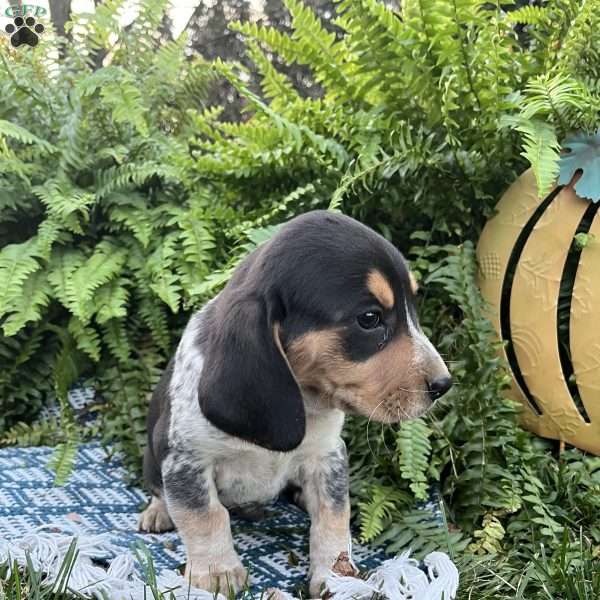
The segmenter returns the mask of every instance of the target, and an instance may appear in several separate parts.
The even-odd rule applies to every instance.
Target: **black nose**
[[[428,388],[429,395],[432,400],[437,400],[450,390],[452,386],[452,379],[448,376],[435,379],[429,383]]]

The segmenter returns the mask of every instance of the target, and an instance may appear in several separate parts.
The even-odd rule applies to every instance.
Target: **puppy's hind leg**
[[[160,533],[174,529],[174,525],[168,513],[166,502],[161,497],[153,496],[149,505],[141,514],[138,523],[138,529],[145,532]]]
[[[146,487],[152,494],[151,502],[141,514],[138,523],[138,530],[147,532],[158,533],[174,529],[174,525],[169,515],[164,496],[161,470],[149,443],[145,450],[143,469]]]

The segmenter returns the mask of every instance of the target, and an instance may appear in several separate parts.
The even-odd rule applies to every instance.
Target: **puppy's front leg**
[[[350,513],[347,458],[344,442],[340,439],[340,443],[337,449],[311,463],[303,465],[302,482],[303,499],[311,519],[310,540],[310,597],[318,597],[327,576],[341,552],[350,552],[350,531],[349,527]]]
[[[193,586],[213,592],[218,589],[226,594],[230,586],[237,592],[243,588],[247,578],[247,574],[234,548],[231,534],[229,512],[219,501],[211,470],[203,467],[183,456],[173,455],[164,460],[163,479],[168,510],[186,546],[187,559],[185,577]]]

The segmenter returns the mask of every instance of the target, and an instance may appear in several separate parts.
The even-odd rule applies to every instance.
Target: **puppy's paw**
[[[310,577],[309,592],[311,598],[321,598],[322,593],[325,591],[325,585],[326,579],[330,570],[324,569],[315,571]]]
[[[168,513],[165,501],[163,499],[153,496],[151,501],[147,508],[141,513],[138,523],[138,530],[145,532],[160,533],[174,529],[174,525]]]
[[[341,551],[337,558],[330,568],[319,565],[314,566],[311,570],[309,590],[311,598],[320,598],[326,590],[326,581],[328,577],[332,572],[340,576],[349,577],[358,577],[359,573],[358,569],[351,559],[347,551]]]
[[[245,588],[248,581],[248,576],[247,571],[240,562],[238,565],[228,568],[212,565],[208,572],[197,571],[192,569],[190,573],[186,567],[185,579],[190,582],[193,587],[199,588],[213,593],[218,591],[227,595],[230,589],[236,594]]]

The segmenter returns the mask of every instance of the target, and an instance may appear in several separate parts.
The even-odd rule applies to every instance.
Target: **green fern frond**
[[[280,221],[283,215],[290,211],[294,203],[303,199],[310,201],[316,193],[316,187],[311,183],[300,186],[290,192],[279,201],[273,208],[257,218],[250,221],[243,221],[228,230],[228,234],[236,239],[247,238],[252,242],[257,245],[263,241],[267,241],[276,231],[269,223]]]
[[[51,153],[56,151],[56,147],[50,143],[38,137],[31,133],[26,129],[19,125],[6,120],[0,119],[0,136],[10,137],[24,144],[31,144],[36,146],[46,153]]]
[[[341,100],[357,97],[353,79],[347,76],[345,60],[347,56],[347,48],[337,41],[335,33],[327,31],[314,11],[299,0],[283,0],[291,15],[293,31],[292,38],[297,44],[299,48],[299,54],[311,67],[317,80],[325,85],[333,101],[336,96]]]
[[[206,264],[211,252],[215,247],[214,237],[211,232],[207,222],[202,220],[201,216],[191,212],[178,218],[178,224],[181,231],[181,241],[184,255],[186,260],[200,270],[202,265]]]
[[[4,432],[0,434],[0,446],[17,446],[21,447],[44,446],[53,446],[62,436],[62,431],[60,421],[54,417],[50,417],[41,421],[31,424],[22,422],[18,422]]]
[[[266,98],[270,99],[279,106],[294,102],[299,99],[298,93],[294,88],[289,79],[283,74],[278,71],[260,48],[258,44],[250,40],[247,45],[248,50],[248,54],[256,65],[261,75],[261,88]]]
[[[76,94],[71,94],[70,97],[71,110],[69,114],[65,115],[63,123],[59,133],[59,138],[61,141],[60,172],[67,173],[71,170],[79,171],[84,170],[91,161],[88,153],[89,133],[87,130],[88,124],[84,116],[83,109],[80,97]]]
[[[568,128],[563,123],[565,111],[570,108],[582,109],[584,101],[581,92],[581,86],[579,82],[571,79],[562,73],[552,77],[542,76],[528,83],[525,90],[526,94],[524,104],[521,113],[522,118],[529,120],[545,116],[552,118],[555,124],[563,129],[564,134]]]
[[[36,240],[37,248],[41,258],[46,261],[50,259],[52,248],[54,243],[62,239],[64,242],[68,235],[63,232],[63,225],[59,219],[53,216],[47,218],[39,225]]]
[[[373,174],[379,171],[389,165],[396,160],[396,156],[390,156],[384,155],[383,157],[375,156],[368,156],[366,161],[364,157],[358,159],[355,163],[350,165],[351,168],[346,172],[332,195],[328,208],[333,211],[340,210],[344,197],[347,193],[356,183],[361,182],[365,185]]]
[[[184,31],[183,34],[176,40],[171,41],[160,47],[152,57],[152,67],[151,76],[155,82],[161,81],[169,83],[176,80],[180,77],[182,72],[185,72],[186,62],[185,48],[188,41]]]
[[[112,115],[115,122],[130,124],[137,130],[140,135],[147,137],[149,132],[147,118],[148,108],[144,105],[144,100],[139,89],[134,80],[124,80],[123,78],[119,81],[114,81],[106,85],[102,89],[102,96],[103,100],[108,106],[112,107]]]
[[[398,463],[401,477],[410,482],[409,487],[418,500],[426,500],[428,496],[428,471],[431,448],[430,438],[432,431],[422,418],[402,422],[396,436],[396,446],[398,453]]]
[[[3,323],[2,327],[5,335],[9,336],[13,336],[24,328],[27,323],[40,321],[42,319],[43,311],[49,303],[52,292],[51,286],[48,281],[48,273],[44,270],[39,270],[30,274],[24,282],[21,291],[21,295],[17,303],[16,299],[13,304],[13,310]]]
[[[136,52],[141,55],[139,64],[144,65],[152,59],[156,46],[155,35],[160,28],[163,16],[166,14],[170,4],[169,0],[141,0],[138,4],[139,9],[136,18],[127,29],[124,36],[124,44],[126,52]]]
[[[62,343],[54,365],[54,386],[56,397],[60,406],[60,420],[61,434],[60,439],[47,466],[55,472],[54,485],[63,485],[73,469],[81,433],[75,423],[72,408],[68,401],[68,391],[80,375],[81,367],[79,356],[73,345],[76,340],[74,340],[73,332],[80,336],[82,331],[76,331],[80,325],[76,323],[72,326],[76,319],[72,318],[67,331],[61,328],[49,326],[55,330]]]
[[[148,136],[148,124],[145,116],[148,110],[133,75],[120,66],[109,66],[94,72],[79,82],[77,90],[84,96],[92,96],[98,89],[103,102],[111,109],[113,119],[118,123],[127,123],[133,125],[142,136]]]
[[[515,128],[524,135],[522,154],[531,164],[537,183],[538,194],[542,197],[554,186],[559,172],[560,144],[557,139],[555,128],[550,123],[537,120],[521,121]]]
[[[163,352],[168,352],[170,348],[170,342],[171,338],[168,321],[162,306],[158,305],[153,298],[144,293],[139,303],[138,313],[143,321],[150,331],[152,338]]]
[[[358,506],[360,514],[360,526],[361,538],[363,542],[368,542],[380,535],[395,509],[395,503],[393,497],[390,497],[390,489],[382,486],[374,486],[371,491],[372,497],[368,502],[359,502]]]
[[[146,203],[143,197],[138,193],[134,191],[115,191],[106,197],[105,202],[109,209],[109,214],[111,222],[121,223],[130,230],[144,247],[148,247],[152,235],[154,230],[154,224]]]
[[[177,237],[174,235],[170,235],[163,240],[149,258],[147,266],[151,274],[152,282],[149,286],[152,290],[174,313],[178,313],[181,296],[181,286],[178,275],[175,270],[171,270],[176,254],[176,247]]]
[[[103,308],[93,302],[94,295],[100,287],[119,276],[127,257],[127,252],[119,249],[109,241],[103,241],[94,249],[94,253],[82,264],[70,272],[66,284],[66,290],[67,306],[72,312],[83,324],[87,323],[97,309]],[[108,293],[111,289],[107,289],[104,293]]]
[[[48,333],[47,322],[23,330],[12,337],[0,336],[0,396],[2,400],[2,410],[0,414],[0,430],[4,430],[17,421],[27,421],[33,419],[47,400],[48,395],[53,392],[52,370],[57,348],[56,342]]]
[[[502,540],[504,539],[506,532],[500,520],[494,515],[489,513],[484,516],[482,523],[482,527],[473,533],[473,541],[468,549],[475,554],[496,554],[502,551]]]
[[[49,270],[48,279],[53,288],[54,294],[57,298],[64,306],[68,306],[70,302],[70,281],[73,273],[84,264],[85,256],[81,251],[72,249],[66,250],[61,248],[53,252],[49,265]]]
[[[106,169],[99,171],[96,175],[97,181],[96,198],[100,200],[109,194],[116,190],[130,189],[132,184],[139,187],[143,186],[150,179],[154,177],[160,178],[167,182],[169,181],[173,182],[181,180],[181,174],[177,168],[165,163],[161,163],[156,161],[146,161],[140,164],[132,163],[127,163],[122,165],[112,166]]]
[[[34,238],[20,244],[11,244],[3,247],[0,251],[0,317],[10,311],[18,310],[21,305],[24,285],[30,276],[40,269],[41,265],[36,258],[38,254],[37,245]]]
[[[76,51],[72,54],[72,60],[78,58],[79,68],[89,65],[85,58],[92,51],[111,47],[110,38],[115,35],[122,37],[122,28],[119,17],[126,0],[105,0],[99,4],[92,13],[74,14],[68,26],[68,30],[72,37]]]
[[[203,298],[209,298],[222,288],[231,277],[236,268],[248,253],[255,249],[259,245],[267,241],[274,235],[280,226],[249,227],[246,223],[245,230],[242,235],[249,241],[239,245],[236,252],[221,269],[214,270],[205,276],[202,282],[190,290],[191,297],[197,296]]]
[[[94,305],[97,309],[96,316],[96,320],[98,324],[103,324],[112,319],[119,319],[127,316],[127,309],[129,298],[129,291],[127,288],[127,281],[123,278],[116,278],[100,286],[94,294]]]
[[[233,22],[228,25],[230,29],[241,33],[248,37],[260,42],[278,54],[289,64],[296,62],[302,62],[302,58],[297,46],[290,37],[281,32],[276,28],[262,25],[255,22]]]
[[[89,211],[95,200],[94,194],[73,186],[65,177],[48,179],[43,185],[33,186],[32,191],[42,202],[47,207],[49,216],[61,222],[64,227],[69,229],[75,233],[82,233],[82,227],[78,217],[82,217],[84,221],[87,220]]]
[[[529,25],[539,25],[546,22],[550,16],[547,8],[540,6],[522,6],[521,8],[507,12],[507,19],[513,23]]]
[[[303,124],[298,125],[269,107],[255,94],[249,88],[235,72],[232,67],[217,60],[214,64],[214,69],[228,79],[253,105],[270,119],[272,125],[281,136],[285,136],[296,151],[302,150],[306,142],[318,150],[321,155],[330,156],[339,168],[347,162],[348,156],[346,149],[335,140],[315,132],[309,127]]]
[[[106,322],[102,326],[102,340],[116,359],[125,364],[131,359],[132,350],[126,329],[125,322],[121,319],[113,318]]]
[[[593,81],[597,82],[600,77],[600,69],[599,65],[600,55],[600,46],[597,42],[596,34],[600,25],[600,17],[594,1],[576,3],[577,11],[575,17],[569,20],[568,28],[559,49],[557,69],[578,79],[589,81],[593,85]],[[594,124],[589,129],[594,130],[595,120],[591,119]],[[593,95],[589,94],[590,99],[593,104]]]
[[[378,542],[385,545],[387,553],[396,554],[404,550],[410,549],[414,558],[422,558],[431,552],[438,551],[445,551],[451,556],[460,555],[467,547],[470,541],[469,537],[458,531],[450,532],[439,521],[431,518],[431,513],[426,510],[415,509],[403,512],[387,530],[379,537]]]
[[[49,326],[56,334],[60,342],[60,346],[53,367],[53,381],[54,391],[60,405],[61,411],[61,421],[64,425],[66,431],[69,424],[73,422],[73,418],[71,406],[68,402],[68,392],[81,375],[82,369],[82,364],[81,355],[76,346],[76,341],[71,333],[71,329],[76,329],[76,324],[73,328],[70,322],[67,328],[59,327],[52,325]]]
[[[539,530],[541,534],[552,540],[557,541],[562,535],[564,528],[556,519],[555,510],[546,500],[544,496],[547,492],[546,487],[538,477],[534,474],[530,468],[525,468],[522,473],[523,489],[522,501],[529,518]],[[511,532],[512,528],[509,524],[508,532]]]
[[[51,458],[46,466],[55,473],[54,486],[61,486],[65,484],[73,470],[75,463],[78,447],[79,440],[77,436],[73,436],[63,442],[59,443],[56,447]]]
[[[91,358],[95,362],[99,362],[101,354],[101,339],[96,329],[92,325],[83,322],[78,318],[74,316],[69,320],[68,327],[68,331],[72,336],[75,341],[77,348]]]

